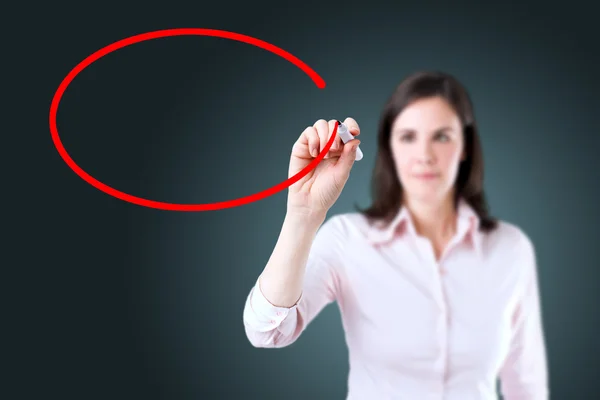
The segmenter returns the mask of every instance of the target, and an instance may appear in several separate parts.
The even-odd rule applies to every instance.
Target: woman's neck
[[[405,202],[414,224],[416,232],[421,236],[426,237],[435,242],[446,239],[454,235],[456,228],[456,211],[454,202],[451,195],[446,200],[438,203],[427,203],[409,199]]]

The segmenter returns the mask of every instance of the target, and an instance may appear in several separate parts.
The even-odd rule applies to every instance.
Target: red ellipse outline
[[[322,151],[314,160],[298,173],[284,181],[266,190],[247,196],[236,199],[213,203],[195,204],[179,204],[162,202],[150,200],[128,194],[115,189],[97,180],[80,168],[69,155],[62,144],[58,134],[56,118],[59,103],[67,87],[77,75],[95,61],[114,51],[127,46],[144,41],[164,37],[188,35],[213,36],[240,41],[265,49],[289,61],[304,71],[321,90],[325,87],[325,81],[311,68],[299,59],[288,52],[278,47],[259,39],[241,34],[222,30],[199,28],[178,28],[153,31],[135,35],[115,42],[93,53],[78,64],[62,81],[54,95],[50,109],[49,121],[52,138],[56,148],[63,159],[72,170],[88,183],[100,190],[114,197],[134,204],[157,209],[176,211],[208,211],[236,207],[263,199],[287,188],[305,176],[318,165],[327,153],[332,145],[337,133],[338,122],[336,122],[333,134]]]

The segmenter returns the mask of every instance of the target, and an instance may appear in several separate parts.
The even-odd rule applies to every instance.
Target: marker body
[[[339,124],[337,133],[341,138],[344,144],[356,138],[354,136],[349,132],[347,127],[344,124],[340,122]],[[358,161],[362,159],[363,158],[363,154],[360,148],[361,147],[357,147],[355,160]]]

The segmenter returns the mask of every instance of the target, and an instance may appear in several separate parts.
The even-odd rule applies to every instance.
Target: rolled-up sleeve
[[[251,289],[246,300],[243,313],[243,321],[247,337],[253,346],[277,348],[289,345],[296,341],[307,326],[319,313],[325,306],[335,301],[339,287],[338,276],[336,267],[340,261],[342,239],[337,217],[332,217],[321,225],[314,238],[307,260],[302,292],[297,302],[291,307],[279,307],[271,303],[264,295],[260,286],[260,276]]]
[[[549,378],[541,305],[535,250],[529,238],[525,236],[521,243],[518,261],[524,268],[524,282],[522,294],[513,317],[513,335],[510,350],[500,373],[502,395],[505,400],[549,400]]]

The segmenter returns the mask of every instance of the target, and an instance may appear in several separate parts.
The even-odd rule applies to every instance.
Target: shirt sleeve
[[[339,227],[339,221],[338,217],[333,217],[323,223],[315,235],[307,260],[302,292],[296,304],[291,307],[278,307],[270,303],[261,290],[259,278],[251,289],[244,306],[243,319],[246,334],[251,344],[256,347],[265,347],[278,348],[287,346],[295,342],[303,331],[325,306],[333,302],[336,298],[339,286],[338,281],[337,266],[340,261],[340,249],[343,242]]]
[[[535,251],[530,239],[525,236],[518,262],[522,262],[525,270],[524,290],[513,317],[513,336],[508,356],[500,372],[501,389],[504,400],[549,400],[548,369],[544,335]]]

